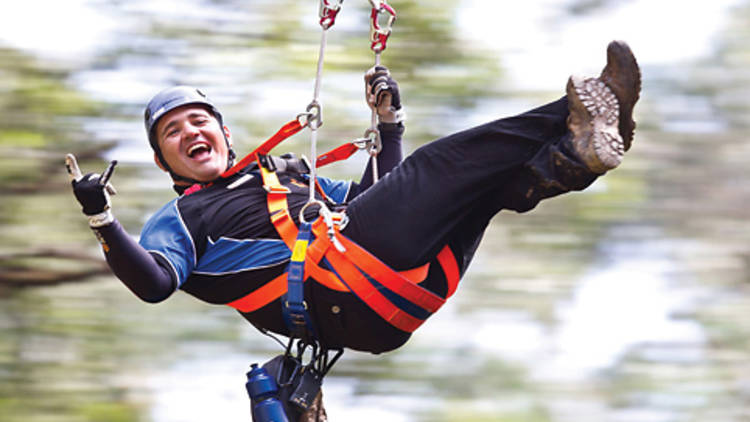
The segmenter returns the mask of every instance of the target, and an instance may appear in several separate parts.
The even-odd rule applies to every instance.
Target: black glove
[[[392,78],[389,71],[386,67],[378,65],[368,70],[365,75],[366,100],[371,109],[375,110],[381,122],[386,123],[398,123],[405,120],[405,114],[402,107],[398,83]]]
[[[76,198],[82,206],[82,210],[85,215],[89,216],[89,222],[92,227],[99,227],[113,222],[113,217],[110,211],[110,194],[115,194],[116,192],[108,182],[118,161],[112,161],[102,175],[91,173],[82,176],[74,156],[69,153],[66,157],[66,166],[72,180],[73,191]]]

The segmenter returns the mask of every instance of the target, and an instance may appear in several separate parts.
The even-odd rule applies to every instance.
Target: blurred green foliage
[[[594,409],[618,420],[626,420],[630,411],[647,413],[659,420],[710,421],[746,421],[749,291],[750,269],[747,166],[747,129],[750,125],[750,29],[750,9],[745,2],[733,9],[729,26],[716,41],[715,54],[699,62],[655,65],[644,70],[644,95],[636,111],[639,127],[634,147],[623,166],[587,192],[560,197],[523,216],[503,212],[500,224],[493,224],[446,321],[460,328],[432,337],[425,333],[399,352],[376,357],[349,354],[331,374],[353,384],[353,395],[376,403],[399,394],[415,402],[426,396],[434,407],[415,410],[410,419],[430,421],[554,421],[568,409]],[[166,69],[168,82],[208,85],[227,100],[227,114],[250,139],[267,135],[306,103],[294,104],[270,117],[257,108],[255,88],[271,83],[280,88],[308,83],[313,76],[320,32],[306,5],[296,0],[244,2],[209,1],[207,14],[147,13],[122,1],[109,0],[94,5],[126,23],[128,28],[86,62],[65,63],[41,58],[6,46],[0,49],[0,371],[0,420],[12,422],[149,421],[149,390],[140,379],[177,363],[198,344],[205,355],[227,346],[243,353],[270,355],[266,339],[248,341],[239,334],[249,329],[235,314],[175,297],[167,307],[149,307],[135,300],[112,276],[89,278],[90,283],[17,289],[21,275],[37,274],[34,285],[53,283],[79,271],[98,274],[102,257],[71,193],[62,163],[64,153],[75,151],[85,171],[103,169],[107,150],[134,142],[148,155],[145,139],[124,139],[117,145],[86,125],[91,119],[110,124],[124,120],[140,123],[140,106],[118,99],[92,100],[75,82],[75,75],[99,70]],[[694,289],[701,300],[672,317],[699,324],[706,341],[696,344],[634,344],[612,368],[578,382],[543,382],[533,377],[534,361],[516,362],[473,347],[462,331],[486,314],[493,322],[500,311],[522,313],[546,335],[559,328],[559,306],[572,298],[585,271],[636,257],[645,244],[662,248],[664,243],[677,246],[666,254],[677,263],[667,276],[679,288]],[[391,67],[408,98],[410,147],[440,136],[445,122],[477,110],[482,102],[507,100],[498,85],[505,63],[463,43],[454,22],[460,1],[398,1],[399,20],[382,60]],[[326,104],[326,141],[332,143],[360,132],[368,122],[353,119],[351,109],[365,104],[348,98],[361,89],[349,87],[374,60],[367,41],[366,1],[344,5],[362,16],[359,26],[338,28],[330,34],[325,90],[334,100]],[[114,181],[123,194],[115,198],[117,216],[135,234],[144,218],[171,195],[166,177],[150,166],[127,162],[118,168]],[[586,0],[571,2],[567,12],[578,17],[594,16],[623,2]],[[356,178],[359,167],[333,170]],[[512,337],[490,340],[511,345],[520,340]],[[538,92],[516,93],[536,101]],[[293,148],[307,148],[303,138]],[[255,140],[242,139],[245,148]]]

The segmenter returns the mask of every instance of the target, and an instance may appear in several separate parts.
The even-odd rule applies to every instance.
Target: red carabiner
[[[379,53],[385,50],[387,41],[392,32],[392,26],[396,18],[396,11],[391,6],[387,4],[386,0],[369,0],[372,5],[371,18],[371,48],[374,52]],[[387,13],[390,15],[385,28],[381,28],[378,20],[380,13]]]
[[[335,24],[335,20],[343,2],[343,0],[333,0],[337,4],[333,5],[327,0],[321,0],[320,5],[320,24],[323,29],[326,30],[333,26]]]

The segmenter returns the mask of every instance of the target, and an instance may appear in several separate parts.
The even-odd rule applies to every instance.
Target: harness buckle
[[[299,162],[304,166],[306,171],[305,170],[304,174],[310,174],[311,172],[312,166],[309,160],[305,155],[301,155],[300,159],[299,157]]]
[[[261,166],[263,167],[267,170],[273,172],[277,170],[277,166],[276,165],[271,157],[265,154],[257,154],[258,160]]]
[[[263,185],[263,188],[270,194],[288,194],[292,192],[289,188],[280,185],[276,186]]]

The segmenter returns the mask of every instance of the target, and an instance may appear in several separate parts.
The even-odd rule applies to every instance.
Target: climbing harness
[[[290,191],[281,184],[275,171],[270,170],[261,164],[260,171],[267,197],[267,205],[271,221],[280,237],[293,252],[290,270],[244,297],[227,304],[243,312],[252,312],[283,296],[291,286],[289,279],[292,275],[292,266],[299,268],[298,262],[304,260],[304,277],[302,282],[309,277],[333,290],[354,293],[385,320],[402,331],[411,332],[420,326],[428,316],[436,311],[446,301],[418,285],[426,278],[430,264],[398,273],[373,255],[340,233],[340,224],[347,220],[345,214],[331,212],[321,200],[306,204],[300,212],[300,229],[295,223],[289,211],[286,196]],[[449,286],[446,298],[453,294],[458,284],[459,270],[452,252],[446,245],[437,256]],[[304,215],[305,207],[318,206],[320,216],[313,222],[306,221]],[[258,158],[261,163],[268,160]],[[309,230],[313,236],[305,234]]]

